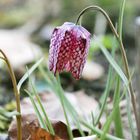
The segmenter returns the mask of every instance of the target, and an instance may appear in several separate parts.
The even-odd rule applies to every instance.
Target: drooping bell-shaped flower
[[[82,26],[76,25],[73,23],[67,22],[60,26],[55,28],[52,34],[50,45],[49,56],[49,68],[54,74],[59,73],[65,70],[71,72],[74,78],[79,79],[83,70],[86,59],[88,52],[90,41],[90,33],[84,28]]]

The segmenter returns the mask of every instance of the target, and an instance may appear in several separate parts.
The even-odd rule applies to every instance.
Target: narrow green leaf
[[[65,106],[64,100],[63,96],[64,98],[61,88],[60,79],[58,74],[57,73],[57,78],[58,86],[58,88],[59,86],[58,91],[55,92],[58,92],[60,96],[59,97],[61,98],[59,98],[61,102],[64,113],[65,118],[68,126],[67,129],[69,134],[70,140],[73,140],[73,135],[71,130],[70,127],[69,119],[68,118]]]
[[[66,121],[68,127],[67,127],[70,139],[71,140],[73,139],[72,130],[71,132],[69,121],[67,116],[66,107],[65,109],[64,99],[61,93],[60,82],[58,75],[57,77],[57,81],[55,77],[54,79],[54,77],[50,71],[49,72],[47,68],[46,72],[43,67],[43,65],[42,67],[40,64],[39,69],[42,75],[47,83],[48,84],[50,84],[50,86],[54,92],[59,98],[64,112],[64,114]]]
[[[83,126],[91,130],[92,132],[100,137],[103,133],[103,131],[96,127],[92,126],[87,123],[83,121],[80,122],[84,125]],[[106,133],[105,138],[104,140],[123,140],[125,139],[118,138],[109,134],[107,134]]]
[[[105,140],[105,138],[110,127],[112,121],[113,121],[115,114],[116,116],[115,112],[117,108],[119,103],[124,96],[126,92],[126,88],[125,88],[123,93],[121,97],[120,96],[119,101],[118,99],[113,107],[113,109],[109,116],[107,117],[107,121],[105,123],[103,128],[103,132],[100,139],[103,140]]]
[[[32,79],[31,81],[31,77],[29,77],[29,82],[31,86],[33,91],[32,92],[33,96],[36,97],[38,104],[41,110],[41,112],[42,112],[44,117],[41,118],[45,118],[46,122],[45,120],[44,122],[48,128],[50,133],[53,135],[56,133],[54,131],[52,125],[47,115],[42,103],[41,104],[41,100],[34,85],[33,84]],[[28,69],[27,70],[28,72]]]
[[[118,24],[119,22],[118,26],[119,24],[118,29],[118,33],[120,37],[121,41],[122,39],[122,31],[123,27],[122,29],[123,21],[124,13],[126,0],[122,0],[121,6],[120,9],[119,20]],[[132,139],[135,140],[136,140],[135,132],[134,131],[134,127],[132,121],[133,123],[131,113],[131,108],[129,104],[129,97],[128,96],[130,95],[126,95],[127,103],[128,104],[127,107],[128,121],[129,119],[128,123],[129,121],[130,131],[131,129]]]
[[[63,98],[64,106],[65,106],[67,111],[68,111],[76,125],[77,125],[77,127],[79,130],[82,136],[84,136],[84,134],[80,126],[79,117],[77,116],[79,116],[77,112],[73,106],[71,104],[67,98],[65,97],[64,92],[61,86],[59,79],[58,78],[58,82],[56,79],[53,74],[49,71],[48,72],[47,66],[46,68],[47,70],[45,71],[43,67],[40,65],[40,68],[42,69],[39,69],[43,77],[47,83],[50,83],[50,86],[56,95],[60,100],[61,102],[61,98]],[[51,79],[51,82],[48,81]],[[62,105],[62,102],[61,103]]]
[[[84,121],[86,120],[84,120],[80,117],[79,116],[75,109],[64,95],[62,88],[60,84],[61,83],[55,82],[53,82],[53,86],[52,88],[55,92],[55,93],[59,98],[63,98],[64,104],[66,108],[69,112],[72,118],[74,119],[78,126],[80,126],[80,121],[81,119],[83,123],[87,124],[88,123]],[[107,140],[123,140],[121,139],[116,137],[106,134],[106,137],[110,139]],[[46,76],[46,74],[44,70],[43,69],[44,73],[43,71],[43,76],[47,81],[48,83],[48,77],[53,75],[52,74],[51,72],[50,74]],[[98,130],[96,131],[94,131],[94,133],[102,135],[100,134],[103,134],[103,132],[99,130],[98,132]],[[91,124],[92,126],[89,125],[89,127],[90,127],[94,126]],[[62,97],[59,96],[64,96]],[[94,129],[96,130],[96,128]]]
[[[6,121],[7,123],[10,119],[0,114],[0,122]]]
[[[109,95],[111,85],[112,73],[112,68],[110,67],[109,69],[107,82],[105,92],[102,94],[104,94],[104,98],[103,101],[99,115],[98,114],[97,118],[95,122],[95,127],[99,122],[101,117],[104,111],[107,100],[107,99]]]
[[[117,106],[115,112],[114,118],[115,130],[116,136],[120,138],[123,138],[123,132],[122,123],[120,109],[119,105],[120,104],[116,105]],[[113,105],[115,106],[116,102],[119,100],[120,96],[120,79],[118,75],[117,75],[116,79],[117,79],[116,89],[114,94]]]
[[[34,71],[40,64],[43,60],[45,58],[43,58],[39,59],[30,69],[28,73],[27,71],[20,80],[17,86],[19,92],[20,90],[20,89],[22,85],[28,78],[28,76],[32,74],[33,71],[34,73]]]
[[[131,109],[131,103],[130,105],[131,101],[131,100],[128,94],[126,94],[127,106],[126,105],[127,109],[126,107],[127,111],[128,120],[129,124],[132,136],[132,140],[137,140],[135,133],[134,124],[133,123]]]
[[[118,32],[121,39],[122,41],[122,26],[123,22],[124,12],[126,0],[122,0],[120,11],[119,17],[118,28]]]
[[[100,40],[99,40],[94,36],[95,41],[97,42],[101,50],[107,59],[110,64],[111,64],[114,69],[118,74],[121,78],[125,85],[127,87],[128,84],[129,82],[125,75],[120,67],[116,62],[111,55],[107,50],[100,42]],[[130,90],[127,88],[129,90],[128,91]]]
[[[16,111],[9,112],[3,108],[1,106],[0,108],[0,115],[4,116],[8,118],[12,118],[12,117],[17,115],[17,116],[21,114]]]
[[[48,130],[42,117],[40,111],[39,111],[34,99],[31,93],[27,90],[24,91],[28,94],[33,106],[35,111],[40,124],[41,128],[43,128],[47,130]]]

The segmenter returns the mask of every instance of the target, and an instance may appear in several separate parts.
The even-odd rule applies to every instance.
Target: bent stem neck
[[[22,140],[22,135],[21,120],[21,116],[20,101],[20,95],[17,88],[17,83],[14,72],[8,59],[5,53],[1,50],[0,49],[0,52],[3,56],[4,57],[0,57],[0,59],[4,60],[8,68],[10,76],[12,81],[14,92],[15,97],[16,101],[17,111],[20,115],[18,115],[16,116],[17,122],[17,138],[18,140]]]
[[[129,82],[129,91],[131,96],[131,100],[133,108],[136,121],[137,128],[138,132],[139,135],[140,131],[140,128],[139,121],[137,113],[136,103],[135,96],[132,85],[131,77],[130,75],[128,62],[126,54],[123,43],[121,38],[117,32],[110,18],[106,12],[100,7],[95,5],[87,7],[81,11],[76,21],[76,25],[77,25],[79,21],[81,16],[85,13],[90,10],[93,10],[101,12],[104,16],[108,22],[113,33],[116,37],[118,42],[119,42],[121,52],[123,61],[124,63],[124,65],[126,76]]]

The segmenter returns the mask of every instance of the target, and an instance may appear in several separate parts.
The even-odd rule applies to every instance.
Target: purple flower
[[[73,76],[75,79],[79,79],[83,70],[86,59],[87,56],[90,43],[90,33],[84,28],[82,26],[76,25],[73,23],[67,22],[60,26],[55,28],[52,34],[50,46],[49,55],[49,68],[55,75],[57,72],[59,73],[65,70],[71,72]]]

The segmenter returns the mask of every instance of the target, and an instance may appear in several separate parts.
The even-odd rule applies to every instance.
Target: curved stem
[[[121,38],[117,32],[110,18],[106,12],[101,8],[97,6],[90,6],[86,8],[81,11],[77,19],[76,24],[78,24],[80,17],[86,12],[90,10],[95,10],[101,12],[104,16],[108,22],[112,31],[116,37],[120,45],[120,48],[124,64],[125,72],[128,79],[130,80],[129,85],[129,92],[131,96],[131,100],[133,108],[136,121],[137,128],[138,132],[139,135],[140,133],[140,127],[138,118],[136,104],[135,95],[133,91],[131,79],[129,69],[128,62],[126,54],[123,43],[122,42]]]
[[[20,104],[20,94],[18,93],[17,84],[14,72],[7,57],[3,51],[1,49],[0,51],[3,56],[4,57],[0,57],[6,62],[9,72],[12,82],[14,90],[14,94],[16,99],[17,112],[19,112],[19,114],[21,113]],[[19,115],[16,116],[17,122],[17,138],[18,140],[22,140],[22,135],[21,120],[21,115]]]

